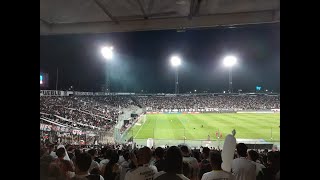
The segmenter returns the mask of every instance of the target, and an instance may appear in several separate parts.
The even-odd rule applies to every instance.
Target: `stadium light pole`
[[[181,58],[178,56],[172,56],[171,59],[171,64],[175,69],[175,94],[179,94],[179,90],[178,77],[178,68],[181,64]]]
[[[104,58],[108,61],[110,61],[113,57],[113,46],[105,46],[101,48],[101,53]],[[106,86],[107,91],[105,92],[109,92],[111,91],[110,76],[110,69],[111,68],[107,69],[107,73]],[[107,68],[109,67],[108,65]]]
[[[237,58],[235,56],[229,55],[230,56],[225,56],[223,62],[224,66],[228,68],[229,70],[229,93],[232,93],[233,89],[232,91],[232,68],[237,62]]]

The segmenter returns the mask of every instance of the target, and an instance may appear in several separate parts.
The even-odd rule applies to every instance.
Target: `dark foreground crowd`
[[[265,151],[248,150],[246,145],[242,143],[237,144],[236,151],[231,166],[231,172],[223,171],[221,165],[222,163],[221,150],[211,149],[206,147],[199,149],[190,149],[185,145],[162,148],[161,147],[153,148],[144,147],[137,149],[129,150],[130,148],[124,145],[113,145],[97,146],[89,148],[84,148],[80,146],[62,145],[57,146],[49,143],[47,144],[42,144],[40,150],[40,179],[43,180],[130,180],[190,180],[265,180],[276,180],[280,179],[280,151]]]

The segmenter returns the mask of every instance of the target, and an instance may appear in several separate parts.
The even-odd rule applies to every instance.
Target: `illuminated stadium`
[[[181,87],[181,75],[183,83],[189,83],[189,87],[193,88],[193,82],[185,82],[185,69],[188,65],[186,61],[187,57],[173,52],[167,59],[171,76],[174,82],[170,81],[174,86],[173,93],[162,93],[134,92],[114,92],[117,85],[127,86],[134,74],[130,77],[124,75],[125,63],[121,58],[120,52],[112,46],[100,46],[99,53],[106,66],[102,78],[105,82],[102,87],[102,91],[76,91],[72,85],[63,91],[58,91],[59,70],[57,69],[55,80],[50,82],[57,90],[46,90],[50,85],[48,72],[40,72],[40,105],[41,139],[45,141],[52,141],[83,145],[117,143],[130,144],[153,147],[162,147],[179,144],[186,144],[191,147],[215,147],[219,148],[223,146],[225,137],[233,132],[238,142],[242,142],[253,148],[265,148],[280,147],[280,95],[259,85],[255,87],[255,91],[243,92],[240,88],[234,92],[234,79],[240,80],[237,76],[242,65],[237,54],[227,54],[216,60],[220,65],[216,67],[224,71],[216,73],[222,78],[216,80],[217,85],[223,78],[225,90],[218,92],[210,92],[206,89],[180,92]],[[191,72],[199,81],[203,77]],[[267,74],[266,78],[272,80],[271,75]],[[151,70],[144,68],[138,71]],[[152,88],[161,87],[163,86],[156,85]],[[147,79],[154,80],[150,77],[143,77]],[[201,86],[216,86],[204,84]],[[121,75],[122,79],[115,75]]]
[[[132,1],[122,0],[113,1],[105,0],[79,0],[61,1],[40,0],[40,179],[59,179],[63,180],[78,179],[123,180],[157,180],[166,179],[197,180],[220,179],[227,180],[280,179],[280,0],[263,1],[243,0],[236,1],[214,0],[136,0]]]
[[[57,137],[61,136],[61,140],[71,143],[73,138],[78,140],[73,143],[78,143],[82,140],[88,144],[93,143],[93,140],[98,138],[100,143],[116,142],[121,143],[135,142],[140,145],[147,145],[148,139],[152,141],[154,146],[161,146],[185,143],[195,147],[206,146],[216,147],[222,146],[225,136],[235,130],[237,139],[248,144],[260,145],[275,144],[279,145],[280,139],[280,96],[277,94],[263,94],[259,93],[243,94],[160,94],[151,94],[117,93],[58,91],[42,90],[40,93],[40,119],[43,124],[51,123],[52,126],[63,127],[71,132],[60,133]],[[43,126],[43,134],[46,134],[45,126]],[[71,137],[73,133],[80,136]]]

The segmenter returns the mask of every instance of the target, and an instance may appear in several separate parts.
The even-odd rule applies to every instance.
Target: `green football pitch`
[[[280,141],[280,113],[249,113],[245,114],[231,113],[205,113],[201,114],[148,114],[141,118],[127,133],[126,138],[133,136],[134,139],[146,139],[150,138],[168,140],[182,140],[185,138],[188,140],[207,140],[209,134],[211,140],[217,139],[217,134],[223,134],[219,139],[223,140],[227,134],[231,134],[232,130],[236,129],[236,138],[247,139],[262,139],[266,141]]]

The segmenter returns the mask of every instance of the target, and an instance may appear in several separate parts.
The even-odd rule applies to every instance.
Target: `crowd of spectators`
[[[224,171],[221,166],[222,162],[221,149],[202,147],[199,149],[191,149],[184,145],[178,146],[150,148],[146,147],[138,147],[124,144],[110,145],[103,145],[101,144],[90,147],[78,145],[55,145],[49,142],[41,142],[40,151],[40,175],[42,180],[76,180],[80,179],[117,180],[150,180],[148,179],[160,180],[164,179],[197,180],[225,179],[240,180],[273,180],[280,179],[280,151],[256,150],[248,150],[246,145],[242,143],[237,144],[236,151],[231,167],[231,172]],[[98,97],[73,96],[69,97],[40,97],[40,117],[52,120],[56,122],[62,121],[60,117],[68,119],[68,125],[73,125],[79,123],[93,126],[106,128],[111,127],[116,123],[118,117],[121,113],[121,108],[126,108],[132,105],[138,105],[128,96],[104,96]],[[199,96],[180,96],[164,97],[158,96],[140,97],[136,97],[137,102],[146,107],[151,107],[159,110],[164,108],[168,109],[179,108],[183,109],[196,108],[226,108],[249,109],[257,110],[262,109],[280,108],[280,96],[270,96],[264,95],[252,96],[248,95],[238,96],[215,96],[209,95]]]
[[[72,122],[65,122],[65,124],[77,126],[82,126],[78,124],[78,123],[96,127],[106,128],[110,127],[116,123],[118,116],[122,113],[120,108],[126,108],[130,106],[135,104],[129,96],[76,96],[64,97],[40,96],[40,117],[45,117],[50,119],[56,122],[62,122],[61,118],[58,118],[57,116],[65,118]]]
[[[124,144],[119,145],[101,145],[90,147],[66,145],[66,148],[62,145],[56,146],[49,143],[47,144],[41,144],[40,151],[40,176],[42,180],[52,179],[67,180],[72,179],[127,180],[147,180],[151,179],[158,180],[169,180],[173,179],[188,180],[210,180],[214,179],[237,180],[273,180],[280,179],[280,152],[275,150],[271,151],[266,150],[262,151],[254,150],[248,150],[246,145],[242,143],[237,144],[231,167],[231,172],[224,171],[221,165],[222,163],[221,150],[217,149],[210,149],[206,147],[199,149],[190,149],[185,145],[166,147],[149,148],[147,147],[133,148]]]
[[[132,100],[130,96],[80,96],[56,97],[40,96],[40,117],[44,117],[54,121],[55,122],[60,122],[72,126],[83,127],[81,124],[107,129],[113,127],[121,113],[121,108],[126,108],[130,106],[138,107],[138,104]],[[231,109],[257,110],[270,109],[280,109],[280,96],[258,95],[214,95],[191,95],[189,96],[154,96],[136,97],[137,102],[144,107],[152,108],[152,110],[171,109],[203,109],[208,108]],[[65,118],[70,121],[65,122],[60,117]]]
[[[137,97],[137,99],[142,105],[146,107],[150,107],[154,110],[168,109],[172,109],[209,108],[236,109],[252,110],[269,109],[280,109],[280,96],[260,95],[214,95],[216,96],[210,95],[191,95],[187,96],[143,96]]]

